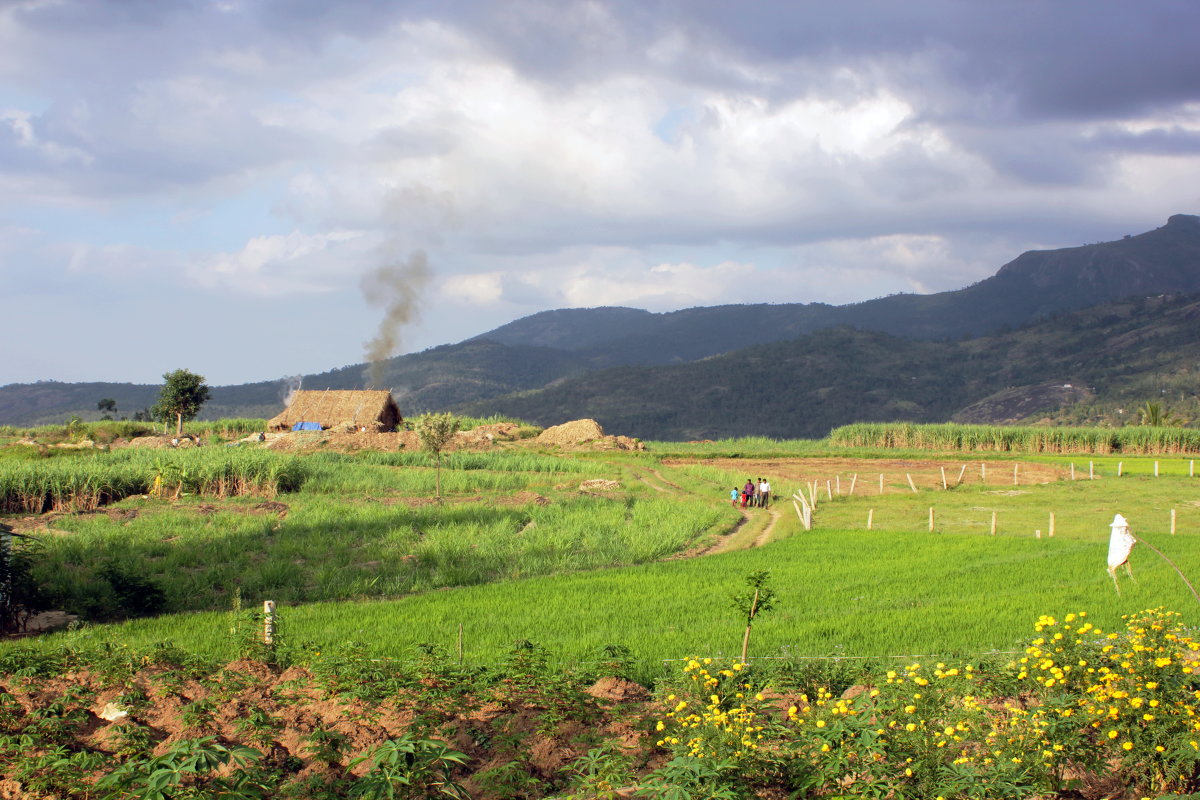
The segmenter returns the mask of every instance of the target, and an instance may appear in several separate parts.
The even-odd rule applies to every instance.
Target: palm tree
[[[1183,425],[1183,420],[1171,412],[1161,403],[1148,401],[1138,411],[1140,425],[1158,427],[1179,427]]]

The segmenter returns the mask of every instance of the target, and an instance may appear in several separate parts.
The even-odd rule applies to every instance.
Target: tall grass
[[[913,450],[1107,454],[1111,453],[1154,454],[1200,453],[1200,429],[1135,426],[1119,428],[1090,428],[898,423],[857,423],[833,429],[828,439],[831,445],[849,447],[900,448]]]
[[[295,490],[303,481],[307,472],[297,456],[219,448],[186,450],[124,450],[68,459],[0,461],[0,512],[42,513],[48,511],[90,510],[132,495],[174,490],[176,494],[191,493],[221,497],[241,495],[268,495]]]

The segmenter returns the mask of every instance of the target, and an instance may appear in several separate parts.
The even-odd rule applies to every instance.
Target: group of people
[[[740,491],[736,487],[732,489],[730,495],[731,503],[736,509],[740,499],[741,509],[750,506],[767,508],[769,504],[771,487],[769,482],[764,478],[760,477],[757,483],[750,477]]]

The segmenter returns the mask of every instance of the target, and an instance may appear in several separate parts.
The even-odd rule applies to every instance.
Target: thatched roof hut
[[[373,390],[301,390],[294,393],[287,408],[268,422],[268,429],[274,431],[289,431],[299,422],[317,423],[324,429],[344,425],[376,431],[392,431],[402,420],[400,409],[389,391]]]

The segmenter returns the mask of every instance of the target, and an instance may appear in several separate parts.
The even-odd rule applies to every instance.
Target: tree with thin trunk
[[[757,615],[770,610],[774,605],[775,591],[766,584],[770,576],[768,571],[756,571],[746,577],[747,590],[743,592],[732,596],[733,605],[746,619],[746,623],[741,656],[741,662],[746,663],[752,625]]]
[[[173,418],[176,422],[176,436],[182,434],[183,422],[194,418],[203,404],[209,397],[209,388],[205,383],[205,378],[184,369],[179,369],[163,375],[165,383],[160,393],[159,399],[151,411],[155,417],[167,422]]]
[[[427,413],[420,416],[414,421],[414,429],[421,443],[422,449],[434,455],[437,463],[435,498],[440,501],[440,478],[441,456],[444,449],[460,428],[462,423],[461,419],[449,412],[439,414]]]

